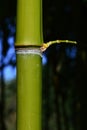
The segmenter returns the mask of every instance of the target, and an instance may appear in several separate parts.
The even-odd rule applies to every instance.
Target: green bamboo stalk
[[[17,7],[17,33],[16,37],[17,41],[16,40],[16,45],[40,45],[41,43],[42,41],[43,43],[42,26],[42,0],[18,0]]]
[[[26,52],[24,53],[17,54],[17,130],[41,130],[41,95],[42,87],[41,89],[42,83],[42,79],[41,58],[39,55],[35,54],[27,54]],[[18,0],[17,7],[17,23],[16,42],[16,47],[26,46],[33,45],[39,46],[42,42],[43,44],[42,27],[42,1],[40,0]]]

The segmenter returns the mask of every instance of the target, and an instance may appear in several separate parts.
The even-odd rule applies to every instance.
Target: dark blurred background
[[[42,96],[43,100],[42,123],[43,130],[87,130],[87,121],[86,119],[87,115],[86,104],[87,93],[86,95],[87,79],[87,75],[86,77],[87,71],[87,34],[86,35],[87,27],[87,17],[86,19],[87,11],[87,0],[43,0],[43,27],[44,41],[47,42],[47,41],[61,39],[75,40],[79,43],[76,45],[66,44],[62,44],[58,45],[56,44],[49,47],[43,54],[42,62],[43,72],[43,92]],[[16,12],[17,0],[1,0],[0,3],[0,130],[16,130],[16,55],[14,45],[15,41],[16,25]]]

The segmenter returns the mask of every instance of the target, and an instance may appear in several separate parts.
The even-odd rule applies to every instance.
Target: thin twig
[[[40,49],[41,49],[42,52],[44,52],[50,45],[58,43],[58,44],[63,43],[68,43],[77,44],[77,42],[76,41],[64,40],[56,40],[54,41],[50,41],[46,43],[43,43]]]

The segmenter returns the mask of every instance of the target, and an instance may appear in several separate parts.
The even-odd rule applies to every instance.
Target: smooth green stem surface
[[[42,0],[18,0],[17,7],[17,33],[16,37],[17,41],[16,40],[16,45],[41,45],[39,44],[43,43],[42,27]]]
[[[17,130],[41,130],[41,99],[42,87],[41,89],[42,84],[41,77],[41,57],[37,55],[33,55],[31,54],[29,55],[17,55],[17,73],[17,81],[18,85],[17,92],[17,123]]]

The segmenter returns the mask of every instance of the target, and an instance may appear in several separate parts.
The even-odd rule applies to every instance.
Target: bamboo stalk
[[[17,23],[16,42],[16,47],[22,47],[24,53],[21,53],[23,52],[17,54],[17,130],[41,130],[41,95],[42,87],[41,89],[42,83],[42,77],[41,58],[39,54],[33,53],[26,53],[25,46],[28,47],[31,45],[33,46],[40,46],[41,43],[43,43],[42,28],[42,1],[40,0],[18,0],[17,7]],[[32,49],[34,50],[35,47]]]
[[[43,43],[42,30],[42,0],[18,0],[17,7],[17,31],[16,40],[17,38],[16,42],[16,46],[19,45],[17,46],[22,45],[41,45],[39,44]]]
[[[17,90],[17,130],[40,130],[41,128],[41,58],[38,56],[29,54],[27,55],[23,55],[19,54],[21,55],[17,55],[17,79],[18,83]]]

